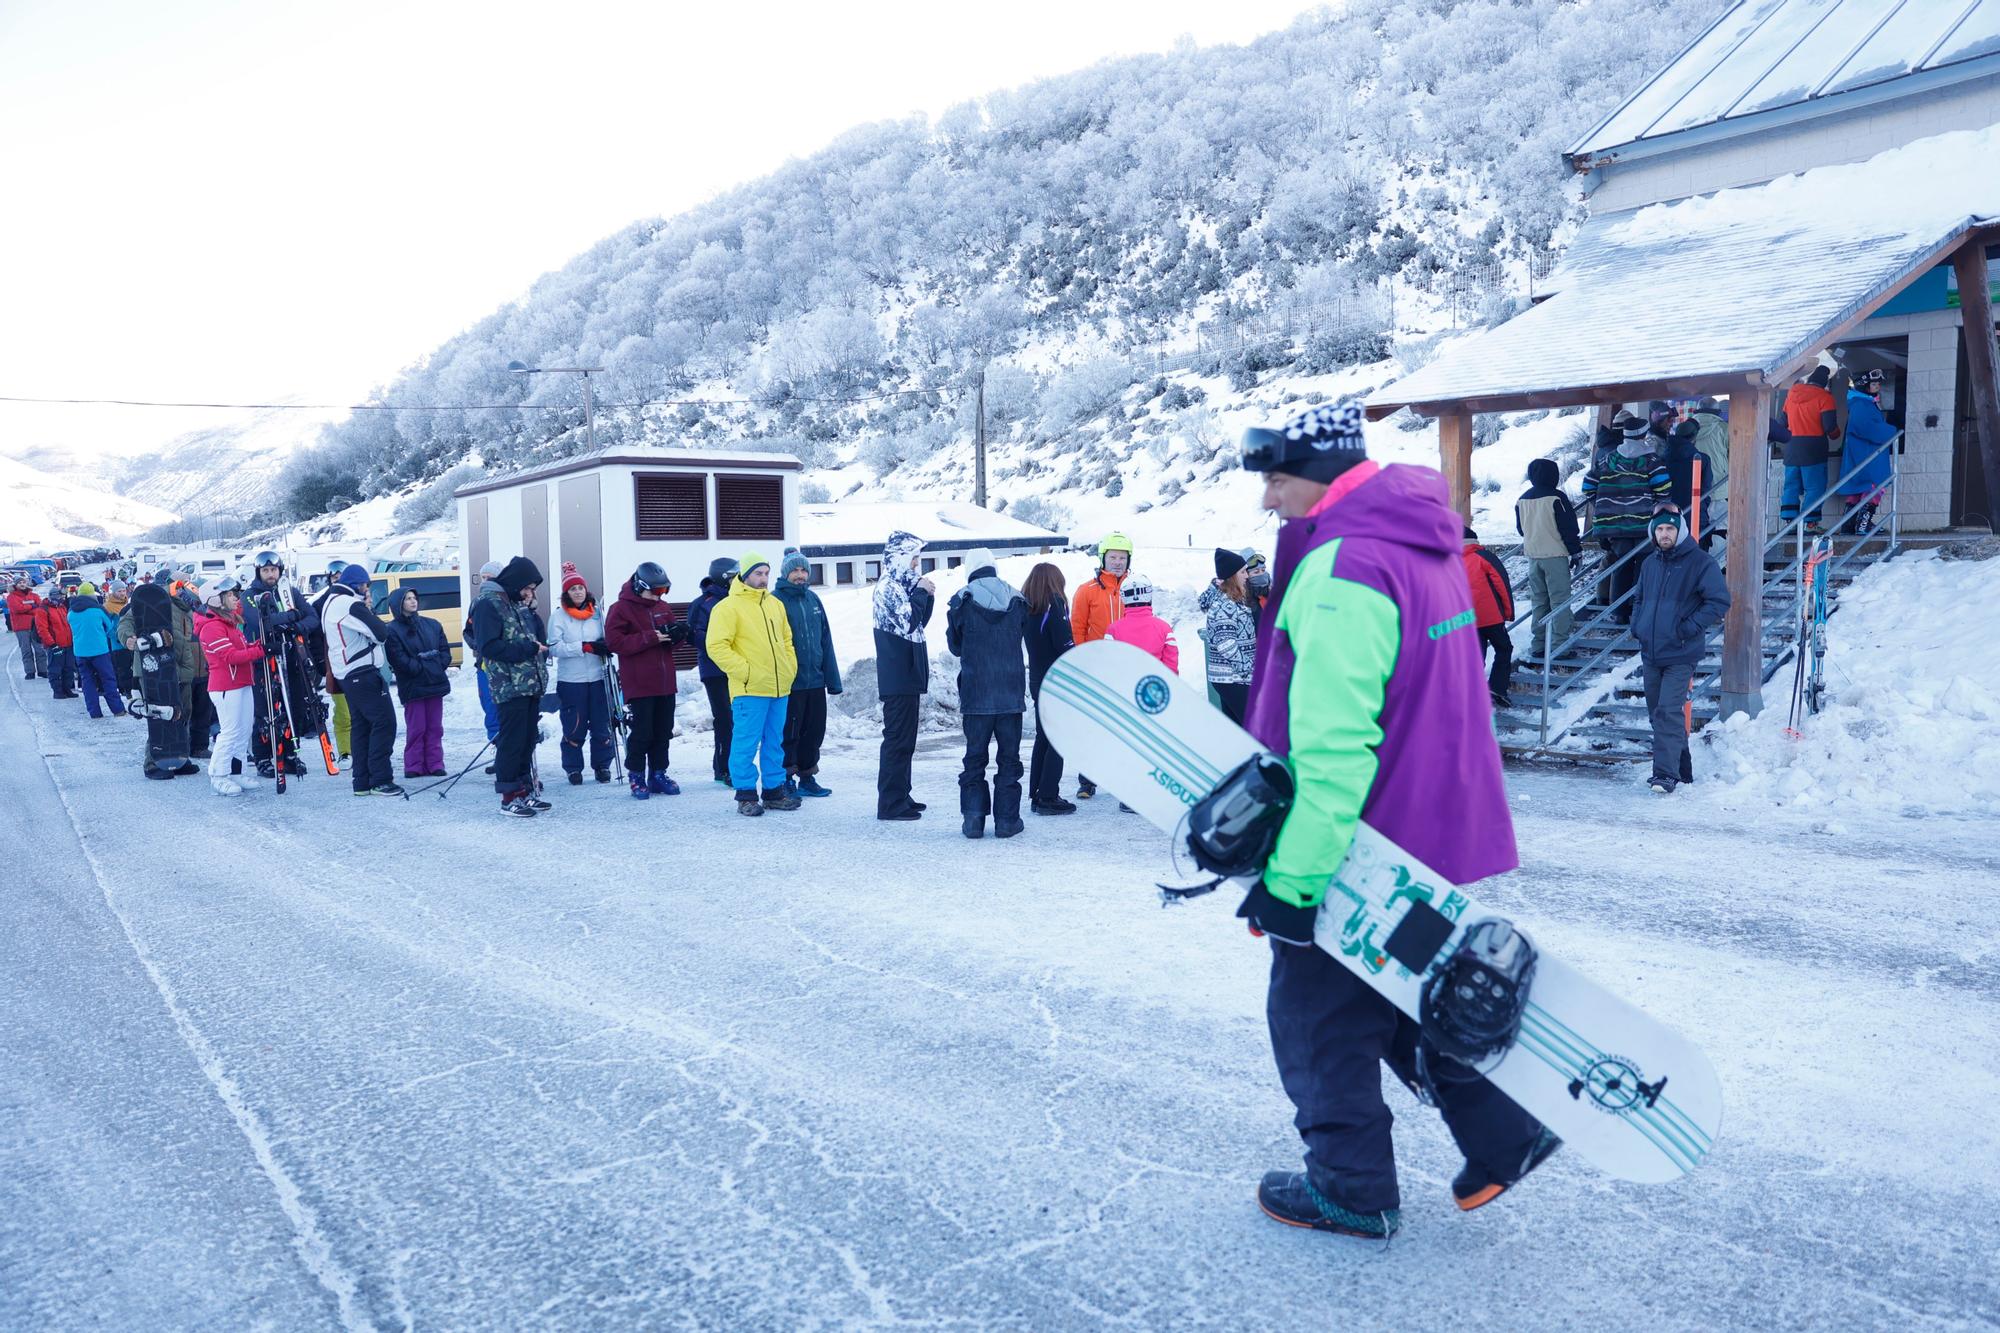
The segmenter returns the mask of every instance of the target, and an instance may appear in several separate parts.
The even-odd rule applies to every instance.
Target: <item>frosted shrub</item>
[[[1133,380],[1129,364],[1117,358],[1098,358],[1060,373],[1045,389],[1041,403],[1041,419],[1046,428],[1057,430],[1071,427],[1110,408]]]
[[[1010,517],[1058,533],[1066,533],[1073,520],[1072,512],[1064,505],[1041,495],[1029,495],[1012,502],[1007,511]]]

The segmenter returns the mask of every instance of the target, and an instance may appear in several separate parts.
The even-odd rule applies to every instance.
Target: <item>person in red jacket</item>
[[[204,589],[204,611],[194,617],[198,635],[208,667],[207,688],[218,717],[219,732],[212,747],[208,775],[215,794],[227,797],[241,796],[244,787],[231,776],[231,759],[248,756],[254,716],[253,686],[256,665],[264,659],[263,645],[247,643],[244,635],[240,587],[233,578],[218,579]]]
[[[617,659],[620,686],[630,717],[626,767],[632,795],[638,799],[681,793],[678,784],[666,774],[678,681],[674,649],[687,638],[688,630],[662,598],[671,588],[670,578],[656,562],[646,561],[626,581],[604,619],[604,640]]]
[[[48,656],[48,674],[54,698],[60,700],[77,698],[72,633],[68,622],[67,594],[58,587],[51,587],[48,598],[35,609],[34,620],[36,632]]]
[[[1470,586],[1475,620],[1482,649],[1491,648],[1494,657],[1488,678],[1490,696],[1495,707],[1510,707],[1512,702],[1508,694],[1513,662],[1513,649],[1507,624],[1515,617],[1515,606],[1508,575],[1498,558],[1479,542],[1473,529],[1467,525],[1464,530],[1463,560]]]
[[[8,624],[16,639],[22,661],[24,679],[47,678],[49,662],[48,655],[36,629],[35,614],[43,600],[34,593],[26,576],[17,576],[6,600]]]

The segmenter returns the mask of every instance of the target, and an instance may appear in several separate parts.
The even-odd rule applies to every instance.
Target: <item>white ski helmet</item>
[[[1150,607],[1153,603],[1154,588],[1149,576],[1142,572],[1134,571],[1125,577],[1119,589],[1121,602],[1125,607],[1142,606]]]

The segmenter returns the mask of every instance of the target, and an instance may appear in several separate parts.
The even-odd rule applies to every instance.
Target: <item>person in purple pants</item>
[[[450,692],[450,651],[442,626],[421,614],[418,593],[406,588],[395,598],[384,644],[404,711],[404,778],[444,776],[443,743],[443,700]]]

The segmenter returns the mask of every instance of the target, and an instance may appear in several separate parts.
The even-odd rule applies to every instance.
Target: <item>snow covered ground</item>
[[[703,783],[705,738],[675,747],[688,794],[638,805],[615,789],[552,787],[553,815],[506,823],[470,777],[449,800],[358,800],[326,776],[225,803],[198,782],[138,779],[139,723],[88,718],[20,677],[11,648],[0,654],[0,796],[11,813],[0,1011],[0,1327],[1148,1327],[1604,1328],[1972,1328],[2000,1321],[2000,1131],[1990,1111],[2000,1093],[2000,935],[1988,910],[2000,860],[1992,825],[1857,808],[1836,833],[1808,811],[1671,802],[1589,772],[1510,772],[1525,866],[1484,890],[1567,958],[1704,1041],[1729,1097],[1722,1139],[1707,1166],[1675,1187],[1619,1185],[1562,1154],[1500,1204],[1460,1216],[1447,1195],[1456,1157],[1435,1118],[1394,1087],[1408,1229],[1387,1248],[1278,1228],[1251,1201],[1257,1175],[1298,1158],[1262,1024],[1263,955],[1216,897],[1170,913],[1155,906],[1163,841],[1103,799],[1006,843],[957,836],[950,744],[926,740],[916,784],[934,815],[913,826],[872,821],[872,749],[838,743],[824,766],[834,797],[752,823]],[[448,715],[448,758],[463,763],[475,748],[463,688]]]

